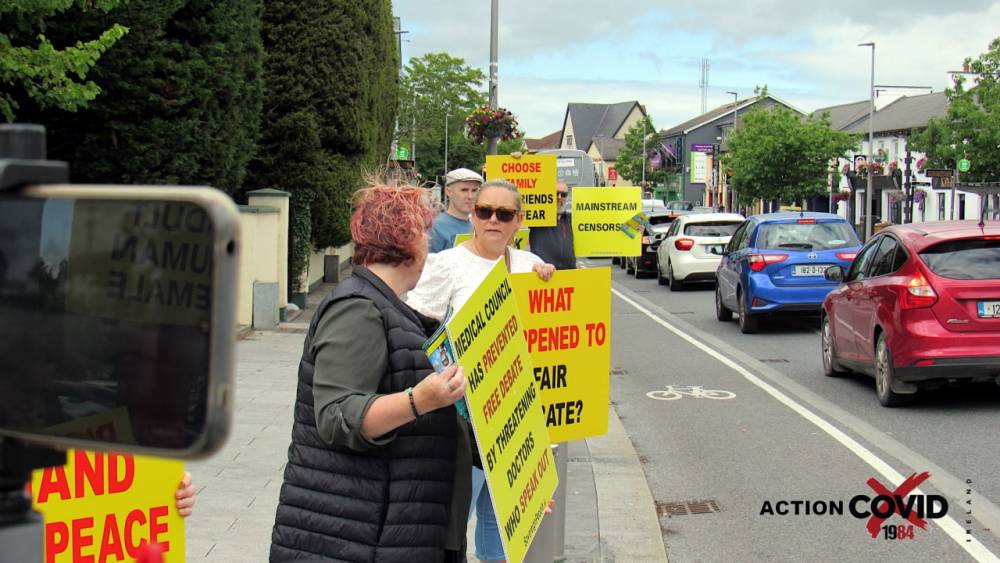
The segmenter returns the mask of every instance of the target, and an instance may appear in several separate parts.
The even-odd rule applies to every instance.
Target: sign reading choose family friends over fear
[[[67,454],[67,465],[46,468],[33,472],[31,488],[34,507],[44,516],[44,549],[46,563],[99,563],[136,561],[143,543],[150,542],[159,544],[167,563],[176,563],[185,561],[184,523],[175,506],[175,493],[183,475],[183,464],[177,461],[115,453],[71,450]]]
[[[504,260],[500,260],[466,303],[447,323],[447,332],[457,359],[467,378],[466,399],[507,559],[513,563],[521,562],[533,539],[558,482],[538,389],[532,376],[532,365],[519,314],[518,306]]]
[[[575,254],[580,257],[608,257],[639,256],[641,252],[641,231],[632,227],[641,221],[641,189],[637,187],[575,187],[573,191],[572,212]]]
[[[526,155],[519,158],[503,155],[487,155],[486,160],[486,175],[489,180],[504,179],[516,185],[521,196],[524,215],[523,225],[528,227],[543,226],[555,226],[557,222],[557,212],[556,193],[557,171],[556,155],[550,154],[544,155]]]
[[[513,274],[511,280],[519,306],[533,369],[534,380],[539,390],[550,438],[554,443],[607,434],[610,375],[610,354],[611,276],[609,268],[558,270],[549,281],[542,281],[535,273]]]

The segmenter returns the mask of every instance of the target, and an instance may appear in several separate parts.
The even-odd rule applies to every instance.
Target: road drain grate
[[[782,358],[762,358],[757,360],[763,363],[789,363],[789,360]]]
[[[670,501],[655,501],[658,516],[665,516],[669,517],[699,514],[708,514],[722,511],[715,499],[702,499],[700,500]]]

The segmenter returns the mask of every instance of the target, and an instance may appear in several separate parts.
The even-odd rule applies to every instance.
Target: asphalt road
[[[829,379],[822,374],[817,319],[781,320],[764,324],[759,335],[741,335],[735,322],[721,323],[715,319],[711,284],[673,293],[653,279],[638,280],[613,265],[612,401],[643,462],[649,487],[658,505],[668,558],[674,563],[701,561],[1000,561],[1000,479],[995,478],[1000,456],[997,435],[1000,425],[1000,385],[948,388],[921,396],[911,407],[883,409],[875,398],[873,380],[863,375]],[[850,515],[850,500],[858,495],[874,497],[879,483],[892,493],[907,476],[924,472],[931,474],[906,500],[916,500],[919,495],[941,495],[948,503],[947,516],[925,519],[924,528],[903,529],[905,539],[886,540],[882,526],[908,526],[912,523],[895,514],[875,527],[877,539],[868,534],[868,518]],[[664,393],[675,400],[650,399],[648,391],[667,391],[669,386],[700,386],[702,390],[723,391],[705,396]],[[842,504],[843,515],[804,514],[806,509],[827,507]],[[611,266],[609,260],[587,260],[585,267]],[[797,515],[793,504],[778,501],[802,501]],[[776,514],[763,514],[770,505]],[[864,501],[857,508],[871,509]]]

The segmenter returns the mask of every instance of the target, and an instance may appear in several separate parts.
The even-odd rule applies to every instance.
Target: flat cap
[[[483,176],[467,168],[458,168],[447,173],[445,177],[445,187],[456,182],[475,182],[481,184],[484,182]]]

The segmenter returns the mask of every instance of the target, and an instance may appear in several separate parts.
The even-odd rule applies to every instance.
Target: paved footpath
[[[186,521],[188,561],[246,562],[267,561],[272,528],[290,436],[297,367],[312,310],[330,286],[326,286],[311,294],[306,310],[292,322],[282,323],[277,331],[247,333],[236,346],[237,367],[233,429],[225,447],[208,459],[187,463],[194,477],[198,497],[194,514]],[[639,460],[613,408],[610,412],[608,435],[571,443],[568,447],[565,551],[566,561],[667,561],[653,502]],[[470,536],[470,560],[474,560]]]

